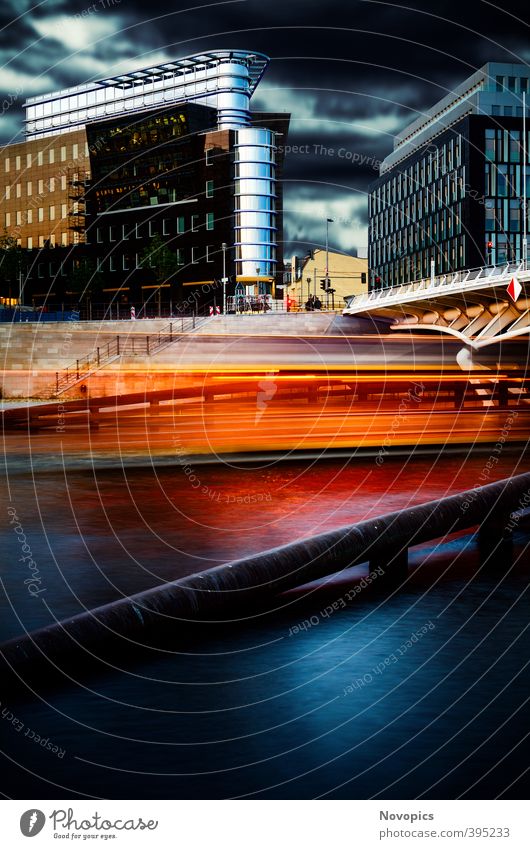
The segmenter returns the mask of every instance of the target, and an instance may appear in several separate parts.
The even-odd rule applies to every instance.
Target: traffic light
[[[366,280],[367,276],[365,272],[362,272],[361,275],[361,285],[366,285]]]
[[[488,241],[487,244],[487,248],[489,249],[493,248],[493,243],[492,241]]]
[[[327,279],[323,278],[325,279],[321,279],[320,284],[320,289],[324,291],[326,291],[327,287]]]

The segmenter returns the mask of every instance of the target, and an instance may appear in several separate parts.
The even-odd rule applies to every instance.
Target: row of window
[[[151,221],[147,222],[148,232],[144,230],[145,225],[138,222],[131,225],[111,225],[107,228],[96,227],[96,243],[103,243],[107,234],[109,242],[125,241],[129,239],[140,239],[146,236],[152,237],[158,234],[166,236],[173,235],[171,225],[173,219],[163,218],[159,229],[160,222]],[[200,221],[201,216],[194,214],[189,217],[188,227],[185,216],[178,216],[176,220],[176,234],[182,234],[188,232],[198,232],[202,226],[208,231],[213,230],[215,225],[214,213],[206,213],[204,225]]]
[[[219,258],[220,251],[219,246],[211,245],[204,247],[192,247],[188,250],[182,248],[172,249],[178,266],[184,266],[188,263],[193,264],[197,264],[201,262],[212,263]],[[142,254],[138,253],[117,255],[111,254],[107,257],[97,259],[97,269],[102,272],[131,271],[142,267],[141,259]],[[151,265],[155,265],[154,258]]]
[[[462,164],[462,141],[461,136],[457,135],[438,148],[432,150],[420,160],[404,169],[386,181],[372,192],[369,199],[370,205],[370,215],[377,214],[389,206],[416,192],[420,189],[452,171],[459,168]]]
[[[406,257],[378,266],[372,265],[371,280],[371,289],[379,289],[402,284],[410,281],[430,277],[430,260],[435,259],[435,274],[441,274],[448,273],[458,268],[466,267],[466,238],[463,234],[452,239],[442,242],[435,246]]]
[[[68,216],[68,208],[66,203],[59,206],[51,205],[46,209],[43,207],[30,208],[26,210],[19,210],[14,213],[14,220],[12,223],[12,213],[7,211],[4,215],[4,226],[8,229],[14,222],[18,226],[40,222],[56,220],[56,213],[60,212],[58,220],[66,220]],[[74,202],[71,208],[71,214],[75,215],[79,214],[79,206],[78,202]],[[45,219],[45,211],[47,214]]]
[[[465,181],[465,168],[462,167],[425,188],[374,215],[370,219],[370,228],[372,240],[386,237],[387,233],[392,233],[415,222],[420,221],[427,215],[447,208],[463,199],[467,188]]]
[[[419,225],[412,225],[403,228],[396,233],[390,233],[383,238],[376,240],[371,240],[370,251],[370,266],[377,266],[412,253],[436,243],[451,239],[462,232],[462,203],[460,202],[451,209],[444,209],[434,214],[425,217]]]
[[[486,196],[513,197],[521,197],[523,193],[523,187],[522,176],[523,166],[516,164],[488,164],[485,165],[485,177],[484,192]],[[530,169],[528,169],[526,177],[527,194],[530,188]]]
[[[73,143],[70,148],[71,157],[68,156],[68,145],[61,145],[58,151],[58,157],[56,160],[56,152],[55,148],[50,148],[45,151],[41,150],[34,153],[26,153],[25,157],[22,155],[10,156],[4,157],[4,172],[9,173],[13,164],[15,171],[21,170],[24,159],[26,169],[36,165],[43,166],[46,159],[46,164],[54,164],[56,161],[65,162],[70,158],[75,161],[79,158],[79,143]],[[84,147],[84,156],[88,158],[88,146],[85,142]]]
[[[67,175],[62,175],[59,177],[51,177],[46,180],[40,179],[36,181],[26,181],[24,193],[25,198],[34,196],[34,191],[36,192],[36,196],[43,195],[57,191],[67,191]],[[14,198],[21,198],[23,194],[23,185],[19,182],[12,185],[5,185],[3,200],[10,200]],[[72,178],[74,182],[78,181],[78,174],[73,174]]]
[[[78,233],[61,232],[60,234],[51,234],[47,236],[41,235],[36,238],[28,237],[24,240],[25,244],[21,238],[16,239],[18,247],[25,247],[29,250],[35,248],[54,247],[58,246],[69,247],[70,241],[74,244],[79,244],[80,238]]]
[[[530,81],[528,77],[522,77],[498,75],[496,77],[496,92],[502,92],[507,90],[513,92],[528,93],[530,89]]]
[[[487,160],[494,162],[522,162],[523,158],[523,144],[522,133],[517,130],[485,129],[485,155]],[[526,149],[527,151],[527,163],[530,162],[530,132],[528,132]]]

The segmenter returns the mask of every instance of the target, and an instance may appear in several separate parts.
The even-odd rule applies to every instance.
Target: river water
[[[133,646],[122,667],[86,674],[81,667],[69,683],[17,699],[2,693],[4,756],[9,767],[8,795],[20,798],[108,797],[113,798],[252,798],[485,797],[522,795],[527,762],[529,622],[527,536],[516,534],[516,562],[493,571],[480,570],[472,535],[412,552],[410,578],[397,593],[368,589],[330,615],[322,612],[359,580],[365,569],[316,589],[304,604],[294,592],[275,614],[193,633],[168,652],[135,659]],[[488,452],[478,455],[449,454],[386,460],[379,468],[373,459],[267,462],[244,465],[197,465],[190,474],[179,468],[10,473],[1,542],[3,591],[1,634],[6,639],[119,597],[257,551],[483,483]],[[490,479],[529,470],[521,456],[505,450]],[[21,547],[28,546],[35,568],[30,572]],[[37,579],[37,598],[28,592],[28,578]],[[35,742],[36,734],[59,750]]]

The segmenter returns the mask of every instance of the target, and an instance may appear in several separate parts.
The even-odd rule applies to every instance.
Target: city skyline
[[[285,229],[286,257],[323,246],[326,216],[334,219],[329,238],[334,249],[364,253],[367,245],[368,186],[378,175],[378,165],[392,149],[394,136],[487,61],[528,62],[530,55],[522,28],[513,19],[523,15],[523,3],[513,3],[501,10],[484,1],[461,8],[455,3],[445,4],[443,16],[423,9],[362,0],[344,9],[334,0],[324,8],[319,3],[268,4],[266,17],[258,3],[239,0],[179,8],[168,14],[162,3],[150,4],[151,17],[146,21],[140,3],[121,0],[99,0],[91,5],[50,0],[33,9],[7,1],[2,10],[2,25],[9,42],[1,51],[0,142],[5,145],[21,139],[22,104],[29,97],[206,50],[241,47],[266,53],[272,61],[252,102],[254,110],[283,111],[292,113],[285,168]]]

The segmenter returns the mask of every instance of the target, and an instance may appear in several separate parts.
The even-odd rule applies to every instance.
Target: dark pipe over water
[[[479,525],[488,529],[489,538],[501,537],[511,512],[528,506],[530,499],[530,472],[518,476],[348,526],[225,564],[103,606],[5,643],[0,647],[4,660],[21,679],[30,676],[44,664],[69,664],[120,652],[129,654],[156,645],[161,633],[172,633],[185,622],[213,622],[236,609],[248,609],[283,591],[365,561],[384,563],[392,571],[392,557],[397,565],[404,560],[398,556],[406,548]]]

